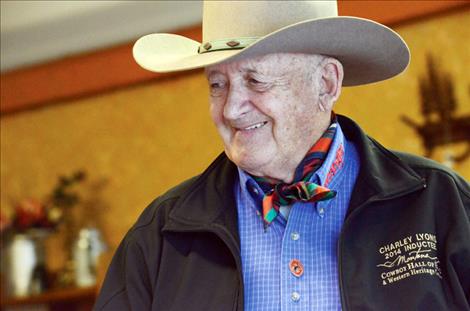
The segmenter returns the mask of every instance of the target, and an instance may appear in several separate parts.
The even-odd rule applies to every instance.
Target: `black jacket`
[[[338,243],[339,282],[343,310],[470,310],[470,187],[466,181],[434,162],[419,157],[389,151],[364,134],[354,122],[339,115],[339,121],[346,138],[354,142],[359,152],[361,167]],[[222,153],[204,173],[185,182],[158,198],[146,208],[137,222],[125,237],[115,254],[94,310],[243,310],[243,284],[236,208],[233,190],[237,174],[235,166]]]

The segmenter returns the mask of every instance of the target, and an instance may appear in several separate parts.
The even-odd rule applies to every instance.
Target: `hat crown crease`
[[[205,1],[203,9],[203,42],[216,41],[226,38],[253,37],[262,37],[282,28],[300,22],[317,18],[334,17],[338,16],[337,11],[337,5],[336,1]]]

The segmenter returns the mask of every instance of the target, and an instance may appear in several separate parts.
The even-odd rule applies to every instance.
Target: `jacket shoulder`
[[[127,233],[117,249],[110,265],[93,310],[130,310],[131,306],[137,310],[149,310],[152,302],[152,279],[148,275],[156,275],[160,264],[160,253],[163,244],[161,230],[167,221],[170,212],[175,203],[191,186],[198,176],[187,180],[172,188],[149,204],[140,215],[137,221]],[[129,280],[133,280],[132,285],[129,284]]]
[[[403,162],[427,180],[432,179],[436,179],[442,182],[447,181],[455,184],[459,191],[470,200],[470,186],[468,182],[461,176],[454,171],[447,167],[433,160],[423,157],[411,154],[405,152],[395,151],[391,152],[396,156]]]
[[[156,216],[157,212],[166,218],[177,200],[183,195],[188,192],[200,175],[188,179],[170,189],[163,194],[154,199],[144,210],[139,217],[137,221],[131,229],[130,231],[133,231],[143,227],[147,226],[154,221]]]

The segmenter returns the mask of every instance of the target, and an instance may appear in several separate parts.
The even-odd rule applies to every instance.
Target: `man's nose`
[[[228,120],[234,120],[238,119],[249,112],[252,107],[251,101],[250,99],[249,92],[244,86],[240,85],[234,85],[232,84],[229,89],[224,107],[224,118]]]

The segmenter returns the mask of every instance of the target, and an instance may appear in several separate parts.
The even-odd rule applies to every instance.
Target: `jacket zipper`
[[[345,294],[343,289],[342,256],[342,239],[345,227],[353,220],[350,220],[360,212],[366,205],[377,202],[390,200],[409,194],[418,190],[426,188],[426,184],[424,183],[417,186],[384,198],[377,198],[377,195],[371,197],[356,208],[352,212],[345,220],[343,225],[341,231],[338,241],[337,247],[338,267],[339,284],[340,288],[341,302],[341,306],[343,311],[348,311]]]
[[[243,300],[242,298],[241,305],[240,309],[238,305],[238,301],[240,294],[243,297],[243,279],[240,254],[240,251],[236,245],[237,244],[228,230],[224,226],[215,225],[215,229],[209,229],[209,231],[213,233],[221,239],[227,246],[231,252],[235,260],[238,273],[239,277],[239,287],[237,290],[237,294],[235,298],[234,306],[233,310],[243,310],[244,306],[243,305]],[[228,236],[228,239],[224,238]]]

